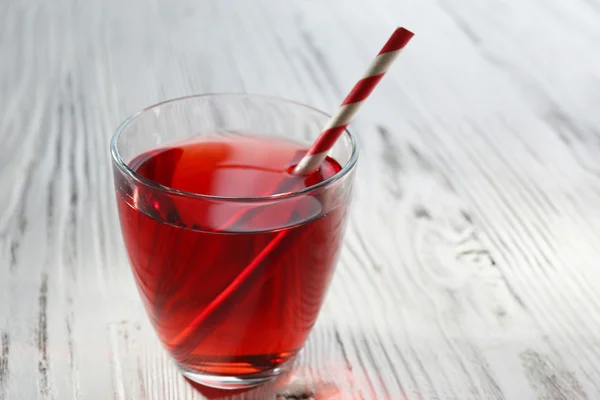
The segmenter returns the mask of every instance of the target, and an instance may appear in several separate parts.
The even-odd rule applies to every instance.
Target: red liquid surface
[[[162,342],[182,366],[203,373],[215,375],[249,375],[272,369],[293,357],[304,343],[316,319],[330,281],[342,238],[346,205],[322,190],[275,204],[245,204],[170,196],[149,187],[139,186],[134,190],[119,184],[117,197],[123,235],[137,284],[150,318]],[[214,196],[252,197],[299,190],[316,184],[336,174],[342,168],[329,157],[318,171],[307,177],[292,176],[288,172],[301,158],[305,150],[293,142],[244,136],[227,138],[215,138],[152,151],[137,157],[128,165],[142,176],[159,184],[183,191]]]

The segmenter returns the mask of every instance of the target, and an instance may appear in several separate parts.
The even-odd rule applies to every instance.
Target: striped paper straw
[[[342,103],[335,115],[331,118],[326,126],[307,153],[298,164],[294,170],[294,174],[307,175],[317,170],[326,157],[328,152],[347,127],[351,120],[365,100],[381,80],[384,75],[414,34],[406,29],[401,27],[396,29],[371,64],[363,76],[355,85]]]
[[[343,132],[362,103],[369,95],[382,78],[389,67],[414,34],[403,28],[397,28],[372,63],[363,77],[354,87],[342,104],[339,110],[331,119],[308,152],[293,171],[297,174],[307,174],[317,169],[335,142]],[[261,251],[233,280],[226,288],[175,337],[168,344],[172,350],[183,345],[186,351],[191,351],[202,338],[194,340],[193,335],[201,324],[205,323],[215,316],[215,312],[220,308],[224,308],[235,299],[235,293],[257,277],[264,273],[269,256],[280,242],[286,238],[287,230],[282,230]],[[229,227],[245,214],[246,210],[241,210],[230,218],[221,229]]]

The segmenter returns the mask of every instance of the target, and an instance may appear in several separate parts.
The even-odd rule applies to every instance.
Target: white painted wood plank
[[[352,125],[363,145],[354,207],[338,271],[322,314],[292,381],[264,387],[236,398],[259,399],[314,393],[317,398],[435,399],[600,398],[600,346],[595,335],[600,327],[599,273],[600,217],[597,205],[600,192],[599,131],[600,55],[592,50],[600,42],[599,7],[594,0],[508,1],[307,1],[291,3],[266,0],[217,2],[183,0],[174,4],[134,0],[98,2],[4,0],[0,9],[0,189],[5,203],[0,212],[0,399],[200,399],[205,397],[179,375],[156,340],[140,306],[123,251],[113,198],[108,141],[116,125],[125,117],[150,103],[191,93],[241,91],[283,96],[332,111],[394,26],[402,23],[418,34]]]

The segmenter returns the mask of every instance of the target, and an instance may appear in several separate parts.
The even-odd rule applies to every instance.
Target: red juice
[[[342,237],[347,203],[333,192],[321,189],[290,196],[281,193],[298,191],[320,183],[336,174],[342,167],[334,160],[328,157],[318,171],[307,177],[294,176],[289,173],[307,150],[296,143],[280,139],[241,136],[215,137],[150,151],[137,157],[127,165],[138,174],[157,184],[181,191],[205,196],[188,196],[161,190],[151,184],[128,188],[124,181],[118,182],[118,206],[124,239],[136,281],[151,321],[164,345],[183,368],[210,375],[251,375],[271,370],[294,357],[304,343],[317,317],[333,272]],[[268,199],[242,201],[222,198],[252,198],[269,196],[280,193],[281,201]]]

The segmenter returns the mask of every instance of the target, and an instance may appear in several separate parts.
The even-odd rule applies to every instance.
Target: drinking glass
[[[354,137],[346,131],[328,154],[342,167],[336,174],[310,187],[259,197],[221,197],[177,190],[145,178],[135,168],[146,155],[164,152],[157,173],[167,174],[174,169],[168,156],[179,144],[217,135],[224,139],[245,134],[266,138],[281,138],[295,142],[307,149],[328,120],[328,115],[310,107],[282,99],[251,95],[220,94],[192,96],[164,102],[147,108],[123,122],[112,137],[111,150],[117,203],[123,237],[134,277],[149,318],[160,340],[185,376],[198,383],[224,389],[236,389],[258,385],[285,371],[304,344],[317,318],[334,270],[342,240],[358,154]]]

